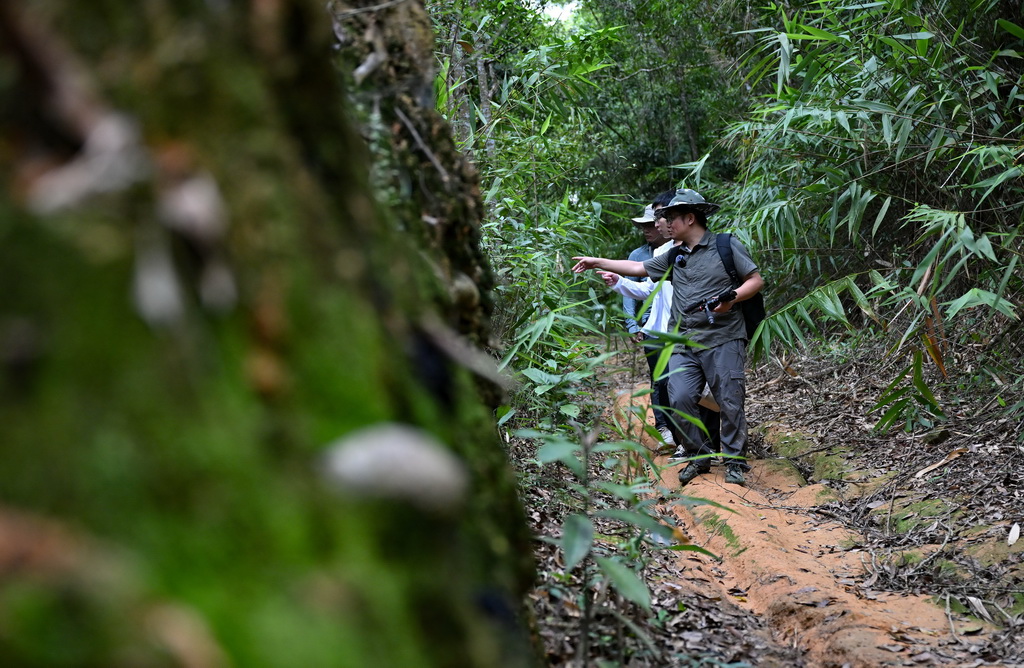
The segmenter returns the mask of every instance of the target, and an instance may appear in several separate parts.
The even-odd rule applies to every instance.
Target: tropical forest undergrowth
[[[930,431],[877,431],[878,358],[861,349],[849,356],[825,348],[760,362],[748,375],[751,470],[746,488],[723,484],[720,465],[680,491],[675,473],[649,434],[636,436],[650,451],[650,467],[636,467],[637,458],[588,460],[589,488],[602,479],[612,486],[645,469],[650,479],[647,513],[672,529],[672,540],[640,540],[609,511],[593,512],[593,555],[628,552],[651,596],[648,606],[620,593],[622,583],[587,567],[565,568],[567,517],[579,512],[580,478],[563,465],[540,465],[536,441],[505,432],[535,539],[538,580],[528,600],[550,665],[707,665],[760,666],[897,665],[1024,666],[1024,541],[1018,540],[1024,502],[1024,450],[1021,421],[987,398],[963,401]],[[596,404],[605,403],[596,442],[621,438],[622,400],[643,403],[644,372],[636,354],[620,354],[605,365],[600,388],[591,388]],[[619,498],[598,491],[588,501],[593,508],[627,507]]]

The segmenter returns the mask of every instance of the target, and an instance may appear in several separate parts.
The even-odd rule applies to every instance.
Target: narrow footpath
[[[692,544],[708,549],[717,559],[694,552],[679,552],[677,584],[682,590],[710,600],[727,601],[759,618],[777,644],[798,650],[806,666],[865,668],[902,665],[969,666],[993,665],[971,655],[972,642],[980,646],[988,629],[975,620],[954,614],[926,596],[875,590],[871,551],[861,548],[857,533],[822,505],[836,498],[834,490],[822,484],[807,484],[797,469],[785,458],[751,459],[745,487],[724,483],[725,467],[718,463],[680,491],[677,475],[682,465],[669,466],[667,456],[656,456],[665,490],[659,509],[664,516],[672,516]],[[643,382],[620,388],[615,402],[620,426],[629,403],[644,403]],[[658,445],[646,435],[641,440],[652,450]]]
[[[682,553],[683,584],[701,594],[728,599],[763,618],[779,642],[799,647],[804,651],[808,665],[866,667],[940,661],[941,648],[955,643],[945,612],[924,596],[873,592],[865,568],[872,556],[857,548],[853,533],[835,521],[824,521],[810,510],[830,495],[821,485],[803,485],[792,468],[774,461],[752,461],[746,488],[723,483],[724,467],[718,466],[686,486],[685,495],[712,501],[719,505],[674,506],[675,514],[692,542],[718,555],[721,561],[696,553]],[[663,470],[663,483],[670,488],[678,488],[677,466]]]

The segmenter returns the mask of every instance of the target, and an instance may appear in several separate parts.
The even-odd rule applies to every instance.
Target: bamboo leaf
[[[973,288],[959,298],[949,303],[946,310],[945,317],[949,320],[965,308],[971,308],[979,306],[988,306],[1015,320],[1019,319],[1012,303],[991,292],[978,288]]]
[[[872,239],[875,236],[890,206],[892,200],[892,196],[888,196],[883,203],[875,219],[871,232]]]
[[[599,567],[617,591],[625,598],[647,609],[651,607],[651,598],[649,590],[641,578],[629,567],[615,558],[600,557],[595,559]]]
[[[987,234],[983,233],[976,240],[976,254],[980,255],[992,261],[996,261],[996,257],[992,247],[991,242]]]
[[[890,3],[881,1],[873,2],[841,6],[836,9],[842,11],[852,11],[869,9],[881,7],[888,7]]]
[[[907,45],[891,37],[885,36],[879,36],[878,39],[882,43],[887,45],[901,53],[910,56],[916,56],[915,51],[911,50]]]
[[[673,532],[672,528],[659,522],[648,514],[625,509],[612,508],[599,511],[594,513],[594,516],[617,520],[633,526],[666,539],[673,540]]]
[[[651,376],[656,379],[660,379],[664,376],[670,360],[672,352],[673,352],[676,344],[668,344],[663,347],[660,352]]]
[[[888,390],[886,390],[876,404],[870,410],[871,413],[891,404],[901,398],[906,397],[910,394],[911,390],[908,386],[898,389],[893,389],[891,384]],[[894,382],[895,385],[903,380],[903,375]],[[910,366],[906,370],[910,372]]]
[[[908,140],[914,124],[912,118],[904,118],[900,120],[897,138],[897,146],[895,154],[895,160],[899,161],[902,157],[907,145]]]
[[[590,553],[593,542],[593,526],[591,520],[584,515],[578,514],[568,515],[563,524],[560,545],[563,552],[566,572],[570,571],[574,568]]]
[[[979,189],[988,186],[978,201],[984,201],[994,190],[1012,179],[1024,177],[1024,170],[1018,166],[1011,166],[1011,167],[996,175],[972,185],[972,188]]]
[[[914,354],[913,371],[913,386],[926,401],[930,408],[932,408],[941,414],[938,403],[933,393],[924,378],[923,371],[923,353],[918,349]]]
[[[1003,29],[1019,39],[1024,40],[1024,29],[1016,24],[1003,19],[997,19],[996,24]]]
[[[803,40],[823,40],[829,42],[839,41],[839,37],[829,32],[813,26],[798,23],[795,27],[804,33],[786,33],[790,39]]]
[[[553,112],[549,112],[541,127],[539,131],[539,135],[542,136],[545,134],[550,126],[553,115]]]
[[[1010,279],[1014,274],[1014,270],[1019,259],[1019,256],[1015,254],[1011,258],[1009,265],[1005,269],[997,291],[997,296],[1002,297],[1005,292],[1005,290]]]
[[[853,135],[849,121],[848,114],[843,111],[837,112],[835,117],[837,122],[848,134]]]
[[[788,78],[790,66],[791,49],[791,45],[787,36],[785,33],[778,33],[777,37],[779,44],[779,62],[777,78],[777,90],[781,92]]]
[[[910,399],[906,397],[899,400],[889,408],[876,424],[875,429],[879,431],[883,430],[890,426],[903,415],[906,408],[910,403]]]

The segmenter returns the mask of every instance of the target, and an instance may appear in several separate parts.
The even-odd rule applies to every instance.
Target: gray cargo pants
[[[746,340],[737,339],[715,347],[701,349],[678,346],[671,356],[669,364],[668,391],[670,406],[689,416],[699,416],[698,404],[706,381],[721,408],[721,453],[731,455],[746,456],[747,426],[744,407],[745,399],[745,374]],[[673,415],[678,432],[683,438],[682,443],[688,455],[707,454],[714,452],[701,429],[681,416]]]

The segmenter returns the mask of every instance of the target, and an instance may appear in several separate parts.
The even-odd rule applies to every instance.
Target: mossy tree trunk
[[[0,196],[0,424],[4,425],[0,493],[0,625],[0,665],[479,666],[530,664],[531,649],[517,612],[532,571],[526,529],[490,414],[502,391],[486,360],[465,344],[488,342],[490,272],[476,242],[481,206],[474,170],[453,147],[449,129],[430,106],[432,37],[424,10],[416,0],[365,7],[297,0],[249,2],[49,2],[19,4],[1,1],[0,162],[10,188]],[[332,448],[379,460],[329,475],[324,456]],[[435,442],[457,457],[431,479]],[[381,423],[410,427],[369,435],[360,429]],[[413,455],[382,463],[378,458],[407,450]]]

